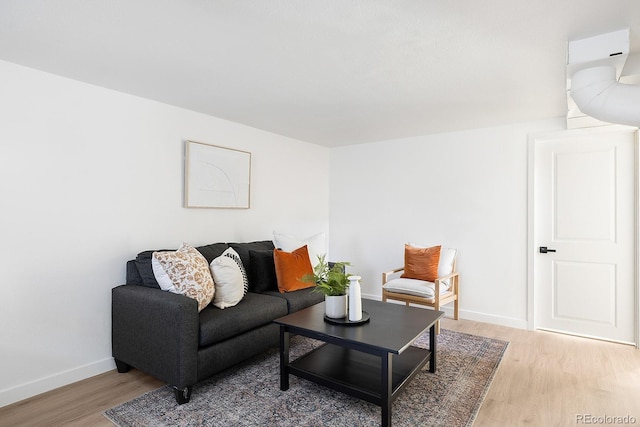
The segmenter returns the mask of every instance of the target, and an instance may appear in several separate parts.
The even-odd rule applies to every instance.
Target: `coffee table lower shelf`
[[[375,355],[331,344],[325,344],[290,363],[286,368],[284,375],[291,374],[328,387],[380,406],[384,406],[384,397],[382,393],[382,358],[388,355]],[[430,359],[431,351],[415,347],[408,347],[404,352],[392,355],[391,400],[392,402],[402,390]]]

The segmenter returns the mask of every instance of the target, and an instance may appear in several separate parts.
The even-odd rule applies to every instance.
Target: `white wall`
[[[381,272],[403,264],[403,242],[410,240],[426,244],[441,244],[458,248],[462,290],[461,307],[463,317],[526,328],[527,133],[563,129],[564,118],[486,129],[451,133],[328,149],[171,106],[70,80],[0,61],[0,259],[0,361],[0,406],[114,368],[110,352],[110,289],[124,281],[125,261],[144,249],[178,246],[183,240],[195,245],[221,241],[269,240],[274,229],[304,237],[330,228],[330,259],[352,261],[351,271],[361,273],[364,296],[380,298]],[[252,152],[252,190],[250,210],[183,209],[183,142],[189,139]]]
[[[461,284],[460,317],[523,328],[527,328],[527,134],[536,132],[563,129],[565,125],[562,118],[508,126],[450,133],[342,147],[331,151],[330,192],[331,260],[346,260],[352,263],[351,271],[362,276],[363,295],[380,300],[381,273],[403,265],[404,243],[410,241],[430,245],[440,244],[458,249],[458,268]]]
[[[0,222],[0,276],[2,292],[0,312],[0,406],[113,368],[110,344],[110,289],[125,280],[125,262],[141,250],[178,246],[183,240],[195,245],[224,241],[270,240],[273,229],[302,234],[328,230],[329,200],[328,149],[178,108],[74,81],[0,61],[0,199],[2,216]],[[189,139],[252,152],[251,210],[183,209],[183,147]],[[306,166],[314,163],[313,173]]]

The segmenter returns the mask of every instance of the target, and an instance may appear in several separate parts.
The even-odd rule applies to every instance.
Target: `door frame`
[[[640,226],[640,178],[639,174],[640,156],[638,128],[619,125],[608,125],[599,127],[534,133],[528,135],[528,177],[527,202],[528,208],[527,219],[527,326],[529,330],[536,330],[535,308],[536,294],[534,272],[534,265],[536,253],[535,242],[535,205],[535,151],[536,143],[565,136],[593,135],[600,133],[634,133],[634,233],[635,237],[634,244],[634,338],[636,348],[640,350],[640,258],[640,238],[639,234]]]

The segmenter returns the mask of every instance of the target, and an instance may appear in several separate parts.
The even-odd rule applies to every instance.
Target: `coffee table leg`
[[[436,339],[435,328],[436,328],[435,324],[430,327],[429,334],[430,349],[431,353],[430,360],[430,365],[429,370],[432,374],[436,372]]]
[[[392,375],[393,371],[392,360],[393,355],[389,353],[382,355],[381,360],[381,383],[381,427],[391,427],[392,398]]]
[[[279,347],[280,361],[280,389],[284,391],[288,390],[289,386],[289,375],[288,371],[289,359],[289,339],[290,333],[285,330],[285,326],[281,324],[280,329],[280,343]]]

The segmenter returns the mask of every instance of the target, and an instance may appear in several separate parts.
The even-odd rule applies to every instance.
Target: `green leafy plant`
[[[313,267],[313,274],[308,274],[302,277],[302,281],[315,284],[314,291],[322,293],[327,296],[336,296],[345,295],[349,282],[346,272],[346,266],[351,264],[347,262],[338,262],[331,265],[325,260],[325,255],[318,256],[319,262]]]

